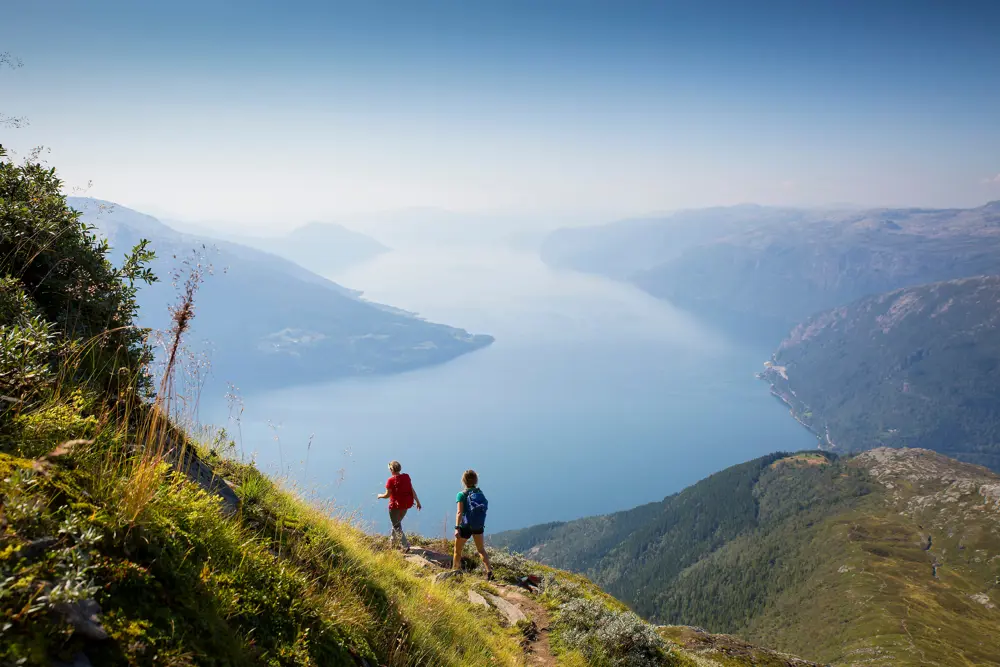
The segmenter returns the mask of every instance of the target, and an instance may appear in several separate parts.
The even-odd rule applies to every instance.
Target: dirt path
[[[538,602],[532,593],[521,587],[505,583],[492,582],[501,599],[513,605],[533,624],[531,630],[527,632],[523,644],[526,657],[526,664],[532,667],[556,667],[558,663],[552,651],[550,642],[551,618],[545,606]],[[451,563],[450,556],[425,548],[415,547],[410,549],[406,559],[415,565],[439,572],[447,571]],[[502,602],[488,603],[506,616]],[[466,572],[465,576],[471,577],[476,575]],[[480,597],[481,602],[486,603],[486,598]]]
[[[533,623],[535,632],[530,636],[526,637],[525,650],[528,659],[526,664],[541,667],[554,667],[558,664],[550,646],[550,625],[551,619],[547,609],[522,588],[500,583],[497,587],[503,598],[518,606]]]

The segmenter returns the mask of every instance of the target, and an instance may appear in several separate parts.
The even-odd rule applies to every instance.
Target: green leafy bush
[[[22,392],[42,388],[55,368],[57,346],[65,361],[62,370],[69,372],[73,381],[85,381],[119,396],[123,391],[149,390],[149,381],[144,369],[151,356],[143,330],[135,326],[137,284],[156,280],[146,265],[154,256],[142,240],[117,268],[108,260],[109,246],[106,240],[99,240],[92,228],[80,221],[80,213],[69,207],[54,169],[35,163],[14,164],[0,145],[0,328],[0,379],[4,388]]]

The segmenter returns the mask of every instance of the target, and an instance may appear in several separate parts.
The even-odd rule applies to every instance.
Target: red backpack
[[[401,473],[390,478],[390,506],[396,507],[400,509],[408,509],[414,506],[414,500],[412,484],[409,475],[405,473]]]

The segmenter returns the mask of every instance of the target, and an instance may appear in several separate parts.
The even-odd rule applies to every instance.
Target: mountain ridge
[[[778,453],[721,471],[659,503],[608,515],[511,531],[494,536],[494,542],[549,564],[580,571],[654,621],[695,625],[731,634],[821,662],[855,664],[866,656],[872,664],[913,665],[1000,664],[1000,653],[989,639],[1000,621],[1000,591],[992,586],[1000,571],[1000,478],[986,468],[960,462],[928,450],[877,448],[850,458],[822,452]],[[618,531],[622,536],[608,550],[588,551],[594,537]]]
[[[918,284],[983,274],[1000,273],[1000,213],[992,203],[969,209],[912,209],[823,210],[770,207],[726,207],[680,212],[667,217],[622,222],[594,228],[565,229],[550,235],[543,246],[543,259],[554,266],[598,273],[632,282],[644,290],[732,330],[774,343],[805,317],[867,295]]]

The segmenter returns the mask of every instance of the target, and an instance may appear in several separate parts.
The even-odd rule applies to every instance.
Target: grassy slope
[[[736,633],[760,644],[780,648],[809,658],[841,664],[926,665],[1000,665],[1000,652],[992,638],[1000,627],[1000,590],[995,586],[1000,574],[1000,520],[997,507],[1000,480],[988,471],[927,452],[911,450],[877,450],[861,457],[818,465],[803,461],[781,461],[763,471],[754,488],[758,526],[725,541],[674,576],[674,562],[661,564],[665,579],[635,590],[625,599],[656,617]],[[620,572],[652,571],[658,554],[685,553],[685,545],[673,544],[668,552],[647,536],[645,548],[617,560],[613,551],[586,571],[599,581]],[[559,562],[559,555],[574,549],[551,525],[542,533],[550,542],[531,544],[537,557]],[[511,545],[530,540],[531,531],[506,537]],[[570,528],[561,535],[579,537],[583,532]],[[878,464],[876,457],[888,457],[887,463]]]
[[[525,665],[522,628],[504,628],[498,615],[468,603],[467,589],[491,590],[479,576],[442,584],[389,549],[384,538],[368,535],[280,488],[253,467],[210,452],[203,453],[242,496],[238,513],[226,516],[218,499],[164,466],[146,477],[113,450],[121,443],[102,431],[93,442],[51,457],[30,458],[0,453],[0,582],[1,664],[49,665],[53,659],[71,660],[83,651],[95,665],[359,665]],[[692,645],[683,629],[664,629],[662,636],[582,576],[551,569],[513,555],[495,554],[499,579],[513,581],[529,572],[542,575],[547,583],[539,600],[549,609],[556,665],[614,665],[638,655],[636,665],[708,665],[791,664],[759,647],[734,658],[727,639],[701,635]],[[59,610],[59,602],[92,598],[99,603],[107,640],[92,642],[75,633]],[[149,489],[135,505],[137,487]]]
[[[0,539],[0,563],[14,582],[5,591],[0,616],[15,626],[6,632],[1,659],[29,658],[29,664],[45,664],[53,652],[67,659],[82,647],[97,664],[304,665],[354,664],[363,657],[379,664],[518,664],[521,652],[516,638],[491,618],[473,619],[458,593],[413,576],[398,554],[382,550],[375,540],[282,492],[250,468],[242,468],[256,494],[236,517],[224,518],[216,500],[187,481],[162,474],[151,499],[135,522],[125,520],[115,496],[123,491],[117,484],[108,487],[92,477],[90,456],[72,454],[45,474],[32,472],[28,460],[2,457],[5,523]],[[72,635],[50,604],[25,614],[29,600],[38,600],[39,583],[92,580],[98,589],[93,594],[103,610],[102,623],[112,641],[87,643]],[[52,536],[59,540],[47,553],[24,559],[32,541]],[[68,563],[85,559],[87,569],[74,571]],[[79,537],[89,530],[96,536],[93,545]]]

